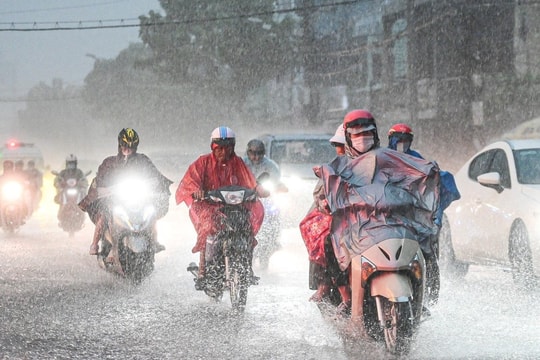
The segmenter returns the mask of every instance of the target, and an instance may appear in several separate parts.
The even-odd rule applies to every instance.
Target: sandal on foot
[[[123,276],[124,274],[122,267],[119,260],[115,257],[109,256],[103,260],[108,268],[112,268],[114,271]]]

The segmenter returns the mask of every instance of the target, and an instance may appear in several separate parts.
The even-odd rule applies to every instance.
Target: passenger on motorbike
[[[414,139],[414,135],[411,127],[406,124],[402,123],[397,123],[392,126],[388,132],[388,148],[405,153],[418,158],[424,158],[416,151],[411,149],[411,145]]]
[[[397,123],[392,126],[388,132],[388,148],[405,153],[417,158],[425,159],[420,153],[410,148],[414,138],[414,134],[411,127],[403,123]],[[438,262],[438,233],[432,237],[431,244],[434,250],[429,253],[423,252],[427,265],[428,298],[430,304],[433,305],[438,301],[438,295],[440,284],[440,276]],[[451,202],[460,198],[460,194],[455,183],[454,177],[450,172],[441,170],[440,173],[440,205],[437,211],[435,219],[435,224],[440,228],[442,225],[442,218],[444,210],[449,206]]]
[[[332,146],[334,146],[337,155],[345,155],[345,136],[343,126],[343,124],[339,124],[337,128],[333,137],[329,140]]]
[[[310,260],[310,274],[314,275],[310,282],[310,287],[318,290],[310,297],[309,301],[320,302],[329,293],[330,279],[326,273],[326,262],[320,263]],[[337,156],[345,155],[345,131],[344,133],[343,122],[337,128],[333,137],[329,141],[335,149]],[[312,208],[310,211],[312,215],[316,214],[319,218],[326,217],[326,221],[319,222],[318,230],[324,227],[323,233],[327,236],[329,235],[329,225],[331,217],[328,215],[318,213],[317,209]],[[314,233],[310,232],[308,233],[304,233],[301,235],[308,237],[314,237]],[[322,255],[319,262],[324,258]],[[329,240],[324,242],[329,244]],[[310,216],[309,219],[313,219]]]
[[[99,251],[99,241],[109,226],[111,216],[108,204],[108,198],[98,196],[98,189],[114,186],[127,174],[137,173],[144,176],[144,178],[156,180],[159,197],[156,199],[157,219],[162,218],[168,211],[170,191],[169,186],[173,183],[163,175],[146,155],[136,151],[139,144],[139,137],[136,131],[130,128],[123,128],[118,135],[118,154],[105,158],[99,167],[96,176],[92,182],[87,196],[79,203],[79,207],[84,211],[88,212],[90,218],[95,225],[94,237],[90,247],[90,255],[97,255]],[[106,261],[115,265],[119,265],[118,256],[118,244],[113,237],[112,247]],[[156,253],[165,250],[164,246],[158,242],[156,224],[154,224],[152,239]]]
[[[339,265],[335,258],[330,240],[330,228],[331,216],[328,212],[323,185],[320,181],[314,191],[314,204],[300,224],[301,233],[310,254],[310,262],[317,264],[313,267],[311,283],[317,283],[317,292],[311,296],[310,301],[320,302],[327,294],[331,284],[335,282],[342,299],[342,303],[337,311],[347,312],[350,307],[351,300],[350,291],[348,287],[348,272],[339,270]],[[372,115],[367,110],[357,109],[346,114],[342,126],[344,130],[345,144],[345,155],[351,159],[379,147],[380,142],[375,121]]]
[[[193,253],[200,252],[198,279],[196,283],[196,288],[201,289],[204,283],[205,271],[205,251],[207,238],[214,235],[218,230],[211,220],[217,206],[204,201],[205,191],[217,189],[225,186],[236,185],[251,188],[256,188],[259,197],[265,197],[269,195],[262,186],[258,185],[254,176],[241,157],[236,155],[235,150],[236,137],[231,128],[221,126],[214,129],[211,134],[211,153],[202,155],[189,166],[180,182],[176,192],[176,202],[179,206],[183,201],[189,208],[189,215],[197,234],[197,240],[195,245],[192,249]],[[250,218],[253,234],[253,248],[256,244],[255,236],[261,227],[264,215],[264,208],[259,200],[245,205],[250,211]]]
[[[61,194],[65,187],[68,179],[76,179],[79,186],[86,191],[88,187],[88,182],[85,175],[82,170],[77,167],[78,161],[77,157],[73,154],[71,154],[66,157],[65,162],[65,169],[61,170],[55,178],[54,181],[54,185],[56,190],[56,194],[54,199],[55,203],[60,204]]]

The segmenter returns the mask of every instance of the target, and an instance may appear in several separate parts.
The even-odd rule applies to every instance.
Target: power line
[[[161,26],[175,24],[182,24],[203,23],[241,19],[260,16],[265,16],[301,12],[323,8],[350,5],[363,1],[361,0],[345,0],[347,1],[336,2],[283,9],[255,12],[247,14],[239,14],[206,18],[183,20],[161,20],[157,22],[141,24],[125,24],[125,22],[138,21],[139,19],[94,20],[78,21],[31,22],[0,22],[0,26],[7,26],[9,27],[0,29],[1,32],[12,31],[55,31],[78,30],[86,30],[133,27],[141,27]],[[121,22],[120,24],[114,25],[103,25],[107,22]],[[33,27],[27,28],[18,28],[19,25],[30,25]],[[39,28],[40,25],[52,25],[52,27]],[[92,23],[98,25],[83,25],[87,23]],[[73,26],[63,26],[66,24],[76,24]]]
[[[115,4],[128,1],[130,0],[114,0],[116,1],[111,1],[98,3],[94,3],[83,5],[72,6],[56,7],[51,8],[33,9],[26,10],[10,11],[6,11],[0,12],[0,15],[19,14],[31,13],[44,12],[75,9],[88,8],[94,8],[97,6]]]

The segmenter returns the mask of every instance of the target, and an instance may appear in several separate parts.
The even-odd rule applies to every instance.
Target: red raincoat
[[[212,219],[212,215],[220,205],[213,204],[203,201],[195,201],[191,198],[193,193],[200,190],[213,190],[225,186],[236,185],[251,188],[255,188],[257,184],[253,175],[242,159],[235,154],[225,163],[218,163],[214,155],[210,154],[202,155],[189,166],[176,191],[176,203],[179,204],[185,202],[189,209],[189,215],[197,233],[197,241],[191,252],[195,253],[205,249],[207,235],[216,234],[217,229]],[[250,210],[250,219],[254,236],[258,233],[264,218],[264,209],[262,203],[258,200],[255,202],[244,205]]]

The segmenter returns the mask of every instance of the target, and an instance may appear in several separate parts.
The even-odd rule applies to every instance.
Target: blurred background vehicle
[[[0,149],[0,162],[7,160],[13,161],[14,163],[20,160],[22,160],[25,166],[28,164],[28,161],[33,160],[36,168],[43,171],[44,167],[44,161],[43,156],[41,151],[35,144],[31,143],[20,142],[19,140],[9,139]]]
[[[277,206],[281,209],[282,228],[297,227],[301,220],[306,214],[313,202],[312,192],[317,182],[317,178],[313,171],[313,167],[330,161],[337,155],[329,140],[334,134],[282,133],[284,134],[265,134],[258,137],[265,145],[267,157],[273,160],[279,165],[281,173],[281,181],[289,188],[288,192],[274,195]]]

